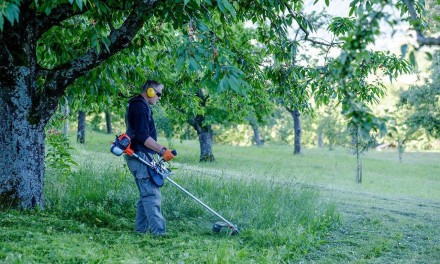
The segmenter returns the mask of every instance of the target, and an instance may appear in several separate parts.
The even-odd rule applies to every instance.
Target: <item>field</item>
[[[7,263],[343,263],[436,263],[440,258],[440,159],[440,153],[405,153],[401,164],[395,151],[378,152],[373,150],[363,156],[363,184],[355,184],[355,160],[348,150],[306,149],[302,155],[292,156],[293,146],[238,147],[214,145],[215,163],[198,163],[199,151],[197,141],[172,142],[179,154],[172,164],[175,180],[241,229],[239,236],[228,236],[227,232],[212,234],[212,224],[218,219],[168,182],[162,189],[164,215],[167,220],[168,236],[158,238],[147,235],[137,235],[133,233],[134,206],[137,195],[135,185],[122,157],[116,157],[109,153],[108,146],[113,136],[88,131],[87,145],[81,146],[74,144],[73,158],[80,164],[71,175],[62,176],[48,169],[45,186],[46,209],[25,212],[11,210],[0,212],[0,262]]]

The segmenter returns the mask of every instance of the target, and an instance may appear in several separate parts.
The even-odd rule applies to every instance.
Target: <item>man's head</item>
[[[143,90],[142,95],[148,102],[150,105],[154,105],[160,100],[164,86],[156,81],[152,80],[149,80],[143,85],[142,90]]]

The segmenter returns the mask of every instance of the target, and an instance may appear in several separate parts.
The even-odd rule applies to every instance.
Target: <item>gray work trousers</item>
[[[148,233],[150,229],[153,235],[164,235],[166,231],[166,223],[161,211],[161,194],[160,190],[150,179],[146,165],[142,163],[135,158],[125,155],[128,166],[135,179],[135,182],[139,192],[139,198],[137,202],[136,208],[135,231],[141,233]],[[137,151],[137,155],[147,161],[148,161],[145,154]]]

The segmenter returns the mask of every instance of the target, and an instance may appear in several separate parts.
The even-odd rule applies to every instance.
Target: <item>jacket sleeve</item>
[[[144,143],[150,135],[148,120],[148,111],[142,102],[134,102],[130,104],[129,109],[129,120],[131,128],[133,131],[135,135],[135,140],[139,143],[143,145]]]

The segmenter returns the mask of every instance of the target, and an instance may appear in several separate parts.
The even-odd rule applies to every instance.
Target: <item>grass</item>
[[[341,149],[330,151],[326,149],[305,149],[303,155],[292,155],[293,147],[285,146],[241,147],[224,146],[216,145],[214,151],[217,163],[197,164],[201,172],[203,167],[206,173],[210,170],[240,177],[266,179],[285,180],[308,184],[314,184],[331,188],[339,188],[391,195],[399,195],[430,199],[440,200],[439,182],[440,170],[440,153],[420,152],[409,152],[404,154],[402,163],[399,163],[397,151],[384,151],[380,152],[373,150],[369,151],[362,157],[363,163],[363,183],[358,185],[355,181],[355,170],[356,160],[349,150]],[[176,143],[176,148],[186,156],[177,158],[183,164],[195,164],[198,157],[198,146],[189,142]]]
[[[303,155],[293,156],[290,146],[238,147],[214,145],[215,163],[198,163],[199,148],[196,141],[173,142],[179,154],[174,163],[174,180],[239,227],[241,231],[238,236],[231,237],[225,232],[215,234],[211,232],[212,224],[218,219],[168,182],[162,190],[164,215],[167,220],[168,236],[161,238],[133,234],[133,229],[137,192],[131,175],[128,171],[122,158],[109,154],[109,144],[113,136],[89,132],[86,146],[75,145],[74,159],[80,164],[70,176],[60,176],[49,170],[45,182],[46,210],[19,211],[9,210],[0,212],[0,263],[287,263],[291,262],[330,263],[350,262],[359,263],[434,263],[440,256],[440,232],[437,227],[440,222],[438,211],[440,197],[439,180],[439,153],[408,153],[404,155],[404,162],[400,164],[396,153],[370,151],[363,157],[364,181],[361,185],[354,182],[354,158],[344,149],[332,151],[316,149],[305,150]]]

